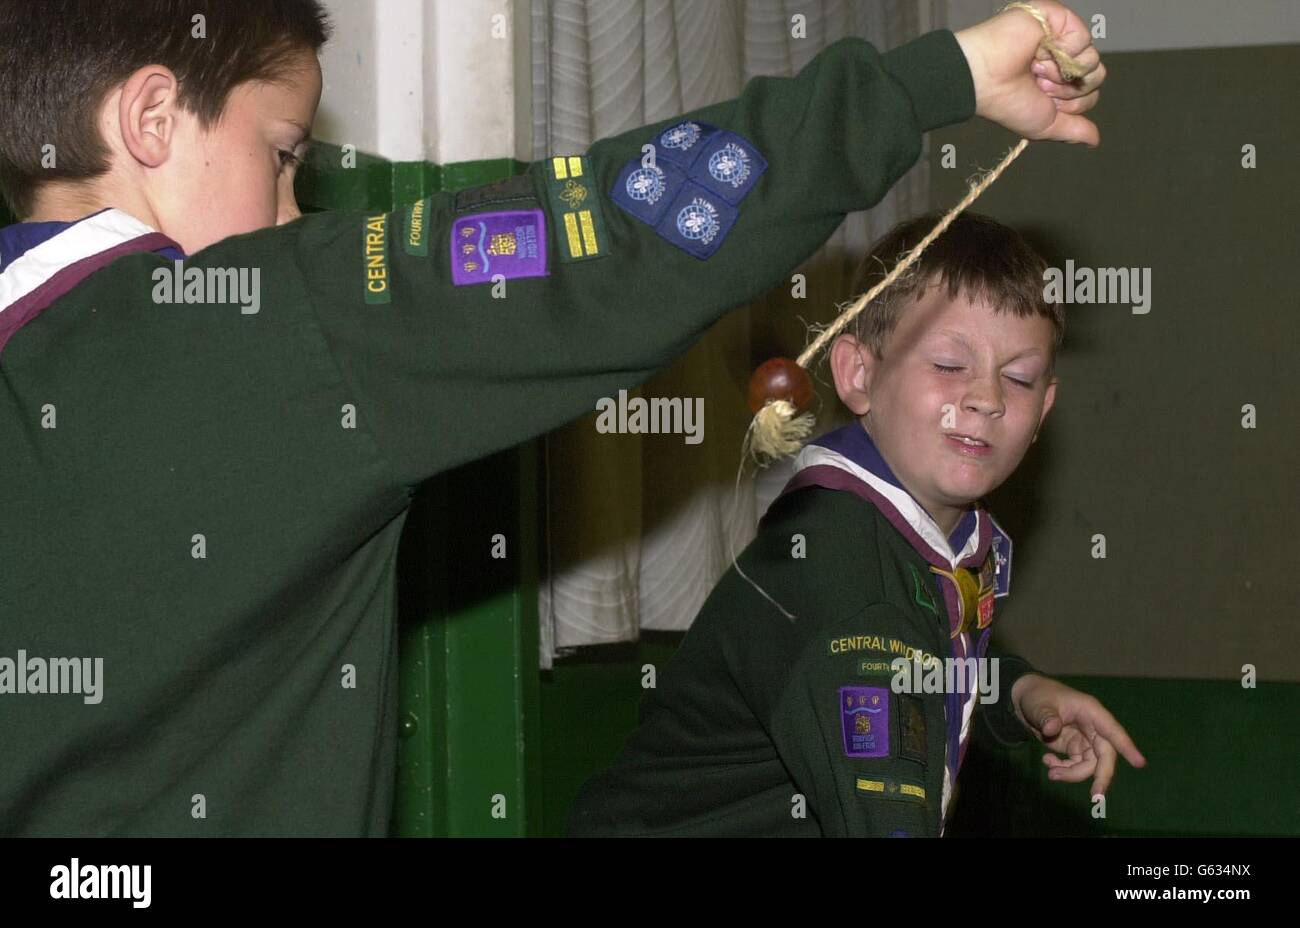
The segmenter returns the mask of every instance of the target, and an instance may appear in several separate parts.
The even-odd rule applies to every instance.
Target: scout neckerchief
[[[849,425],[829,433],[806,446],[794,460],[795,472],[780,495],[811,486],[850,492],[874,504],[929,565],[929,575],[936,585],[946,608],[952,658],[984,657],[991,630],[994,600],[1009,593],[1011,541],[983,507],[976,502],[963,515],[951,536],[945,538],[941,529],[892,472],[864,427],[856,420]],[[947,764],[943,802],[945,818],[949,795],[965,753],[976,692],[947,693]],[[937,613],[930,590],[919,572],[913,574],[918,602]],[[978,633],[978,641],[972,648],[972,635]]]
[[[176,261],[185,257],[176,242],[126,213],[111,207],[74,222],[43,222],[19,223],[0,229],[0,351],[20,328],[93,273],[122,255],[151,250]]]

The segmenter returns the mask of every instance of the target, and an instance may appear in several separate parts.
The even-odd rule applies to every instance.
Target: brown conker
[[[808,372],[794,361],[786,358],[774,358],[765,362],[756,369],[748,384],[748,406],[755,415],[770,401],[787,400],[800,412],[807,408],[813,397],[813,386]]]

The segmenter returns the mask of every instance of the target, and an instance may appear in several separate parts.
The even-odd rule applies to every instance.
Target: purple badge
[[[547,276],[547,251],[544,215],[541,209],[481,213],[456,219],[452,227],[450,241],[450,257],[453,283],[457,286],[491,282],[498,274],[505,279]]]
[[[845,756],[871,758],[888,757],[890,752],[889,728],[890,724],[889,706],[890,690],[885,687],[842,687],[838,690]]]

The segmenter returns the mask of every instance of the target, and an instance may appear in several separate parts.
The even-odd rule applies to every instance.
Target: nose
[[[966,409],[996,418],[1005,413],[1005,405],[998,375],[976,377],[971,380],[964,403]]]
[[[276,224],[282,225],[301,217],[302,213],[297,203],[291,183],[283,186],[278,199]]]
[[[298,208],[298,200],[294,199],[294,195],[290,194],[288,200],[282,199],[279,202],[279,207],[276,212],[276,225],[281,226],[287,223],[295,220],[304,213]]]

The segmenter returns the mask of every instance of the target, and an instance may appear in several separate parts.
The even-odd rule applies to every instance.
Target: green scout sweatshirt
[[[892,659],[914,652],[944,658],[950,654],[949,623],[936,612],[937,595],[917,587],[929,573],[927,562],[876,506],[852,493],[808,485],[782,495],[770,507],[756,538],[737,559],[742,571],[796,619],[791,620],[732,567],[716,585],[681,644],[642,698],[639,724],[612,765],[585,782],[569,812],[568,833],[578,836],[762,837],[933,837],[941,834],[946,722],[944,696],[889,692]],[[1011,706],[1010,689],[1032,667],[1024,660],[990,647],[987,655],[1001,659],[1000,700],[975,712],[998,742],[1010,746],[1029,739]],[[837,692],[879,692],[884,711],[872,721],[885,749],[870,757],[849,755]],[[792,557],[792,538],[802,539],[800,557]]]
[[[594,143],[584,158],[543,159],[519,179],[430,198],[389,214],[325,213],[222,241],[184,260],[184,276],[165,256],[174,243],[116,209],[91,216],[8,263],[0,277],[0,834],[11,835],[384,835],[389,827],[396,756],[395,562],[412,488],[435,474],[532,438],[590,411],[598,399],[637,384],[691,346],[716,318],[785,279],[853,211],[872,207],[918,158],[922,133],[974,115],[973,78],[952,33],[938,30],[884,54],[857,38],[829,46],[795,77],[752,79],[738,98]],[[259,273],[256,304],[218,295],[214,277]],[[643,162],[642,146],[653,141],[657,162]]]

